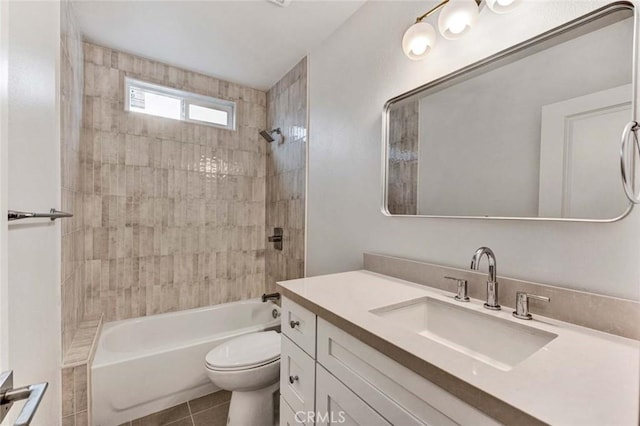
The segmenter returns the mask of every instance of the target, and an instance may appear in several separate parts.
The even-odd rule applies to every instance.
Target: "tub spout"
[[[280,298],[280,293],[276,292],[277,293],[263,294],[262,297],[262,302],[266,302],[268,300],[279,300]]]

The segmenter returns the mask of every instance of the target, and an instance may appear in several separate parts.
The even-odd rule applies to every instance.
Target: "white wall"
[[[45,211],[60,204],[59,72],[60,14],[59,2],[12,2],[1,11],[8,11],[8,132],[2,143],[7,150],[0,150],[0,154],[8,154],[8,167],[2,170],[1,180],[8,176],[7,203],[10,209]],[[3,308],[9,310],[1,315],[8,320],[8,327],[3,327],[3,368],[9,367],[14,370],[14,384],[18,386],[45,381],[49,381],[49,388],[35,418],[34,425],[59,425],[60,413],[60,364],[61,360],[60,307],[60,221],[53,224],[43,219],[39,221],[16,222],[2,229],[2,240],[7,240],[8,254],[1,252],[8,264],[8,278],[0,283]],[[12,416],[16,415],[22,404],[17,404],[12,410]]]
[[[509,15],[496,15],[485,9],[476,28],[464,39],[452,43],[440,38],[439,44],[424,62],[412,62],[401,51],[401,39],[405,29],[431,5],[427,2],[392,2],[370,1],[310,56],[310,120],[308,222],[308,275],[360,269],[362,252],[367,250],[466,268],[475,249],[483,244],[493,248],[497,255],[499,274],[629,298],[639,299],[640,209],[616,224],[599,224],[511,221],[458,220],[384,217],[380,212],[381,196],[381,111],[386,100],[569,20],[605,4],[599,1],[530,1]]]

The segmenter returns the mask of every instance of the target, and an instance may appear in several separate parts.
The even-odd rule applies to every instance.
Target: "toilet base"
[[[243,392],[241,391],[233,391],[231,398],[227,422],[227,426],[245,426],[249,425],[256,426],[273,426],[274,422],[274,398],[273,394],[279,389],[279,381],[268,387],[252,391]]]

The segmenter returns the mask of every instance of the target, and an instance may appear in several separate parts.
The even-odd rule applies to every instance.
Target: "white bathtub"
[[[278,326],[281,320],[273,317],[273,309],[280,310],[273,302],[262,303],[259,298],[246,301],[236,302],[201,308],[107,323],[103,327],[91,368],[92,412],[94,426],[112,426],[159,411],[218,390],[209,380],[204,371],[205,356],[212,348],[233,337]]]

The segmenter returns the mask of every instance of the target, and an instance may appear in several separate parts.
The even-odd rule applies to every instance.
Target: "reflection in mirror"
[[[611,220],[624,216],[630,207],[620,183],[619,152],[622,129],[633,117],[632,91],[634,28],[633,10],[625,6],[616,6],[598,12],[518,47],[391,100],[387,105],[386,124],[386,208],[390,214],[406,215],[571,219],[576,220]]]

